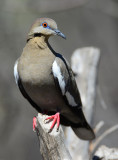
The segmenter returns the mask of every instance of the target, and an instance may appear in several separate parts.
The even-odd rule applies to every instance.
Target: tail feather
[[[95,139],[95,135],[93,131],[88,124],[88,127],[80,127],[76,128],[72,127],[72,128],[74,132],[77,136],[78,137],[83,140],[91,140]]]
[[[78,111],[78,114],[76,111],[76,115],[77,114],[79,118],[79,122],[74,125],[71,125],[71,126],[73,130],[77,136],[78,137],[81,139],[86,140],[91,140],[95,139],[95,135],[92,129],[88,123],[83,113],[82,109]]]

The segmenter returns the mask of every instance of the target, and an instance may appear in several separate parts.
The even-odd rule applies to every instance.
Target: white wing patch
[[[65,95],[69,104],[70,105],[74,107],[78,105],[77,104],[74,99],[74,97],[67,91],[65,94],[65,88],[66,86],[64,78],[62,74],[61,75],[61,70],[59,65],[58,65],[56,61],[55,60],[52,66],[52,70],[55,78],[56,77],[58,79],[59,85],[61,89],[63,95]]]
[[[19,74],[18,75],[17,64],[18,66],[18,61],[16,61],[14,67],[14,75],[16,84],[18,84]]]
[[[56,77],[57,78],[61,89],[63,96],[65,92],[65,84],[64,77],[62,76],[60,68],[56,61],[55,60],[52,66],[52,70],[55,78]]]
[[[66,97],[68,101],[69,104],[74,107],[78,105],[77,104],[74,99],[72,95],[67,91],[66,93]]]

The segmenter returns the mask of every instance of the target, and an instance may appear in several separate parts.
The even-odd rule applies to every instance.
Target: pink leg
[[[33,131],[35,132],[36,131],[37,123],[36,117],[33,117]]]
[[[59,129],[60,119],[60,115],[58,113],[57,124],[57,131]]]
[[[57,121],[57,130],[58,132],[60,121],[60,116],[59,112],[57,113],[56,114],[49,117],[44,120],[54,119],[53,120],[53,121],[49,131],[50,132],[53,128]]]
[[[52,119],[56,116],[54,115],[48,117],[44,120],[47,120]]]

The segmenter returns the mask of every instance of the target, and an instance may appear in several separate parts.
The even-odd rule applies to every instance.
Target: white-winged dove
[[[28,34],[26,46],[24,47],[23,52],[20,57],[16,62],[14,68],[14,74],[16,82],[20,90],[23,95],[37,111],[41,113],[45,113],[51,116],[46,119],[53,119],[52,125],[50,129],[57,123],[57,130],[60,123],[66,126],[71,126],[76,135],[80,138],[84,140],[91,140],[95,138],[94,132],[89,125],[86,120],[82,110],[82,105],[80,96],[75,80],[74,76],[70,67],[68,63],[64,57],[60,54],[55,52],[50,45],[48,41],[49,37],[53,35],[58,35],[65,39],[65,35],[60,32],[57,28],[57,24],[54,20],[47,18],[41,18],[36,20],[36,21],[32,26],[30,31]]]

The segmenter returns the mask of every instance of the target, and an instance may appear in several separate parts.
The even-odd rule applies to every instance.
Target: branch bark
[[[109,148],[105,146],[100,146],[98,150],[96,151],[95,155],[92,160],[97,160],[95,159],[104,160],[118,160],[118,148]]]
[[[72,159],[68,150],[65,145],[64,134],[61,126],[60,125],[59,130],[57,133],[56,129],[56,125],[51,132],[52,133],[48,133],[49,130],[52,123],[52,122],[49,121],[49,123],[45,123],[44,120],[48,117],[47,115],[43,115],[39,113],[37,117],[37,125],[36,130],[37,134],[40,144],[40,152],[44,160],[72,160]]]

